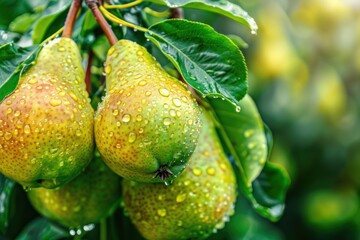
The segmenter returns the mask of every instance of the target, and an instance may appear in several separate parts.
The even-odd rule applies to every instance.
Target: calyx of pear
[[[27,193],[30,201],[37,211],[47,218],[58,222],[70,228],[80,228],[85,225],[98,222],[112,213],[118,205],[121,193],[121,180],[119,176],[114,173],[106,166],[97,153],[94,158],[84,172],[70,182],[55,189],[36,188],[31,190]]]
[[[58,38],[51,41],[41,50],[35,63],[26,73],[22,75],[16,90],[2,101],[0,105],[0,173],[16,181],[27,188],[43,187],[48,188],[54,188],[70,181],[83,171],[92,158],[94,145],[93,134],[93,112],[88,95],[85,89],[84,76],[80,54],[76,44],[70,38]]]
[[[158,183],[142,183],[126,180],[123,181],[123,188],[124,206],[131,220],[142,235],[147,239],[159,239],[164,240],[179,239],[204,239],[214,232],[223,227],[225,223],[233,213],[237,193],[236,188],[236,179],[231,165],[224,153],[214,127],[214,125],[209,115],[204,112],[202,117],[203,127],[199,139],[199,143],[186,168],[173,182],[169,187]]]
[[[106,164],[119,175],[127,179],[142,182],[153,182],[170,181],[178,176],[182,172],[195,148],[197,143],[201,125],[199,106],[184,84],[164,71],[156,60],[149,54],[145,48],[133,42],[126,40],[121,40],[109,49],[105,66],[107,91],[102,103],[98,107],[95,118],[95,137],[98,148]]]

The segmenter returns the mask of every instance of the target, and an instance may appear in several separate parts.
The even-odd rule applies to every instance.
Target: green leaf
[[[40,240],[46,240],[50,239],[54,240],[61,239],[66,237],[70,237],[70,234],[64,229],[56,225],[44,218],[37,218],[28,224],[15,240],[31,240],[35,239]]]
[[[9,223],[9,218],[10,202],[11,196],[15,186],[15,182],[11,180],[0,174],[0,232],[4,234]]]
[[[239,103],[241,111],[237,112],[234,106],[225,101],[217,99],[210,99],[209,101],[214,109],[217,118],[223,130],[223,138],[228,138],[228,149],[235,159],[238,166],[242,169],[244,181],[247,187],[251,186],[251,184],[260,173],[266,161],[268,152],[267,146],[267,142],[262,121],[255,104],[249,95],[246,95]]]
[[[244,10],[239,6],[235,4],[225,0],[146,0],[148,1],[159,4],[168,6],[170,8],[177,8],[181,7],[197,9],[218,13],[245,25],[250,28],[251,32],[255,34],[258,28],[256,23],[254,19]]]
[[[42,17],[40,17],[38,21],[35,23],[33,31],[33,42],[36,43],[40,43],[63,26],[67,11],[72,1],[70,0],[60,0],[55,4],[47,7],[45,11],[42,13]]]
[[[24,32],[28,31],[32,24],[36,21],[39,16],[39,14],[38,13],[34,14],[26,13],[24,14],[19,16],[10,23],[9,28],[10,31],[21,33],[26,33]]]
[[[235,108],[227,102],[216,99],[208,99],[214,110],[215,118],[217,120],[220,137],[225,144],[224,148],[234,159],[239,171],[239,185],[244,194],[251,202],[256,211],[263,216],[273,221],[278,220],[283,213],[285,196],[287,190],[289,186],[289,178],[285,170],[272,163],[266,162],[270,153],[272,146],[272,137],[271,132],[263,123],[255,104],[249,95],[246,95],[239,103],[241,111],[237,112]]]
[[[41,46],[33,46],[25,48],[19,47],[15,43],[11,42],[4,45],[0,46],[0,103],[7,96],[13,92],[16,88],[19,82],[19,80],[23,72],[27,70],[35,60],[37,56],[41,49]]]
[[[230,39],[223,35],[218,33],[210,26],[200,23],[183,20],[173,19],[158,23],[150,27],[150,32],[147,32],[145,36],[155,44],[174,65],[186,81],[190,85],[204,96],[219,96],[225,98],[236,106],[238,102],[246,93],[247,89],[247,70],[243,55],[236,45]]]
[[[290,180],[289,176],[286,171],[280,166],[274,163],[267,162],[263,170],[259,176],[252,184],[253,193],[250,197],[253,204],[257,212],[264,216],[273,221],[277,221],[282,216],[285,206],[285,199],[286,193],[290,185]]]

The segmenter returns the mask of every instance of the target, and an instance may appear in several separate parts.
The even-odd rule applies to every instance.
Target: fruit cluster
[[[122,197],[126,211],[139,232],[147,239],[177,239],[204,238],[223,226],[233,212],[236,195],[236,179],[231,165],[223,152],[212,118],[197,102],[187,85],[168,74],[145,48],[134,42],[124,39],[112,44],[108,51],[104,69],[106,76],[106,93],[94,114],[86,87],[80,52],[67,27],[62,36],[46,42],[32,66],[21,76],[17,88],[0,103],[0,173],[22,185],[35,209],[47,218],[58,222],[70,228],[78,228],[88,224],[97,222],[113,213]]]
[[[123,178],[123,194],[126,211],[143,236],[149,239],[183,239],[205,237],[222,226],[232,213],[236,195],[235,177],[231,166],[223,152],[210,117],[199,106],[185,84],[166,73],[144,47],[127,40],[121,40],[109,49],[105,66],[107,92],[94,115],[86,89],[80,54],[74,41],[69,38],[63,37],[52,40],[43,47],[36,62],[21,78],[17,89],[0,103],[0,172],[27,188],[30,201],[41,214],[68,227],[73,228],[96,222],[110,214],[120,199],[120,179],[117,175]],[[94,141],[98,150],[99,154],[94,154]]]

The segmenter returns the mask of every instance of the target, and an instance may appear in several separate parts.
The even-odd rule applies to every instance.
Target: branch
[[[114,45],[118,40],[111,28],[101,13],[98,6],[98,0],[86,0],[86,3],[87,5],[91,10],[96,20],[99,24],[109,41],[110,45]]]
[[[68,13],[66,19],[64,26],[64,31],[63,29],[62,37],[64,37],[71,38],[74,24],[76,19],[77,14],[81,6],[81,4],[82,0],[73,0],[72,4]]]

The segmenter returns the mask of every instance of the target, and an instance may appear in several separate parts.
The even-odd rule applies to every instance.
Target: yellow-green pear
[[[142,182],[153,182],[170,181],[180,174],[185,167],[196,146],[201,126],[200,115],[200,110],[196,101],[183,83],[167,74],[151,55],[147,52],[145,48],[133,42],[126,40],[121,40],[109,49],[107,57],[105,70],[106,74],[107,93],[97,110],[95,118],[95,141],[106,164],[119,175],[127,179]]]
[[[157,183],[139,183],[127,180],[123,180],[123,192],[125,208],[130,218],[138,230],[146,239],[157,240],[203,239],[207,237],[218,229],[223,227],[225,222],[229,220],[229,216],[233,214],[236,197],[236,179],[231,165],[225,155],[215,131],[214,125],[208,115],[203,117],[203,127],[199,139],[199,143],[186,168],[173,182],[170,186]]]
[[[17,89],[0,103],[0,173],[16,181],[27,188],[40,187],[53,188],[70,181],[83,171],[92,158],[94,142],[93,137],[93,112],[88,95],[85,89],[84,76],[79,50],[75,42],[68,38],[56,38],[43,47],[35,63],[20,79]]]
[[[47,218],[58,222],[70,228],[80,228],[85,225],[98,222],[109,215],[118,206],[121,193],[121,182],[120,177],[111,171],[103,162],[99,156],[96,156],[83,173],[70,182],[55,189],[36,188],[28,191],[28,196],[30,201],[37,211]]]

